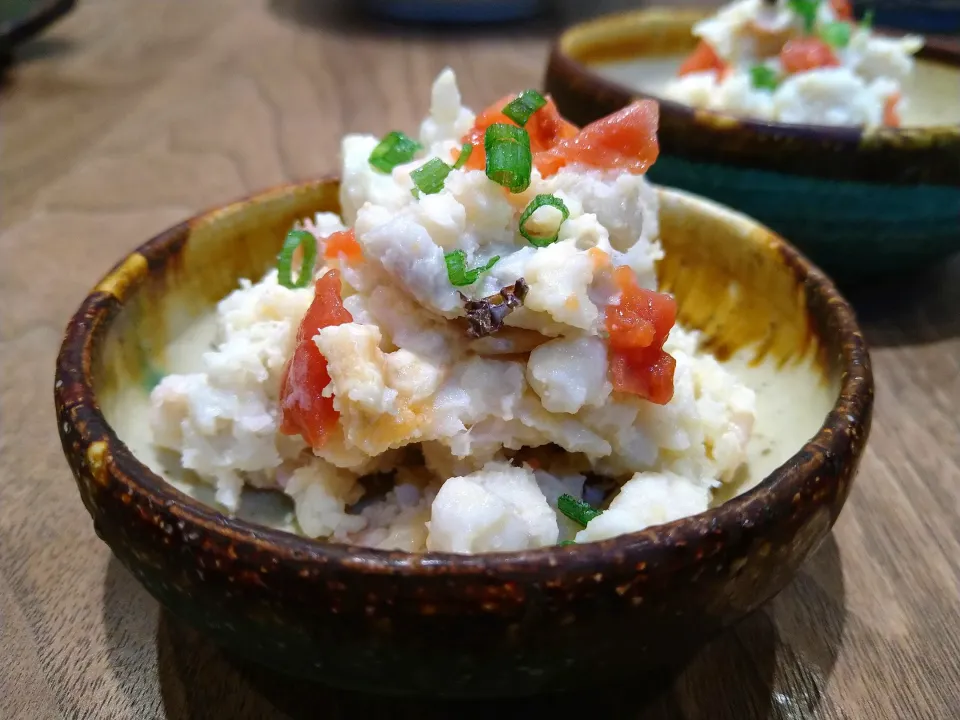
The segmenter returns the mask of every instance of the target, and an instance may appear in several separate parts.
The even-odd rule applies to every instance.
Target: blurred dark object
[[[0,0],[0,66],[11,59],[13,47],[29,39],[66,14],[75,6],[77,0]]]
[[[875,0],[855,3],[857,14],[861,15],[869,10],[873,11],[875,24],[879,26],[926,34],[944,35],[960,33],[960,0]]]
[[[536,15],[544,8],[544,0],[362,0],[362,5],[373,12],[391,19],[409,22],[451,23],[466,24],[527,19]]]

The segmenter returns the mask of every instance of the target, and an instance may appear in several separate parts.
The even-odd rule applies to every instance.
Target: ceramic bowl
[[[697,516],[594,544],[491,555],[405,554],[310,540],[285,532],[278,498],[260,493],[244,499],[238,518],[217,511],[171,461],[152,448],[146,420],[148,393],[160,373],[193,369],[211,340],[214,305],[245,277],[258,278],[272,265],[283,237],[294,221],[322,210],[337,211],[337,181],[322,180],[273,190],[196,217],[151,239],[117,264],[89,294],[68,325],[56,368],[55,398],[60,437],[82,499],[100,538],[163,605],[223,645],[275,669],[345,687],[383,692],[470,697],[529,694],[616,681],[684,662],[702,643],[776,594],[829,531],[849,492],[870,427],[873,387],[868,353],[850,307],[824,275],[778,237],[742,215],[675,190],[661,190],[661,232],[666,254],[659,269],[663,285],[678,297],[680,323],[703,330],[708,346],[759,393],[757,430],[738,495]]]
[[[653,181],[693,192],[740,210],[780,233],[829,273],[842,280],[920,268],[960,250],[960,46],[928,39],[919,56],[915,77],[905,91],[912,104],[901,129],[862,129],[774,123],[740,118],[661,100],[659,139],[662,154],[649,174]],[[712,11],[651,9],[600,18],[571,28],[561,35],[553,47],[546,72],[545,89],[554,97],[561,112],[572,121],[582,125],[613,112],[640,96],[655,97],[696,43],[690,31],[694,23]]]

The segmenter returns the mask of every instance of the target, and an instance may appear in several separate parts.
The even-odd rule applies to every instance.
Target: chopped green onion
[[[789,7],[800,16],[803,21],[805,32],[809,34],[813,32],[816,22],[817,12],[820,0],[789,0]]]
[[[488,178],[506,188],[513,193],[522,192],[529,187],[533,165],[529,134],[525,130],[512,125],[497,123],[489,126],[485,131],[484,144],[486,155],[486,174]]]
[[[293,230],[288,233],[281,251],[278,256],[277,266],[278,274],[278,283],[287,288],[303,288],[308,285],[312,277],[317,255],[317,245],[316,240],[312,233],[302,230]],[[292,262],[294,253],[301,244],[305,245],[299,278],[295,282],[292,277]]]
[[[527,232],[526,227],[527,222],[536,210],[545,206],[553,207],[560,211],[562,215],[561,224],[569,218],[569,212],[563,201],[554,195],[540,194],[535,197],[521,215],[519,222],[519,233],[535,247],[545,247],[557,241],[559,234],[559,224],[556,231],[550,236],[538,236]]]
[[[824,24],[819,31],[820,38],[829,45],[835,48],[844,48],[849,44],[851,36],[851,24],[841,21]]]
[[[558,543],[559,546],[563,547],[565,546],[576,545],[576,542],[572,540],[565,540]]]
[[[397,166],[412,160],[418,150],[422,149],[422,145],[418,142],[398,131],[393,131],[386,135],[370,154],[369,163],[376,169],[388,174]]]
[[[752,86],[758,89],[775,90],[779,83],[779,78],[777,72],[768,66],[761,64],[750,67],[750,73]]]
[[[453,166],[453,169],[461,169],[469,159],[473,150],[473,145],[470,143],[463,143],[460,154]]]
[[[411,173],[411,177],[417,190],[421,193],[426,194],[435,194],[439,192],[443,189],[445,179],[452,168],[438,158],[432,158]]]
[[[508,103],[502,110],[502,113],[522,127],[527,123],[532,114],[546,105],[546,100],[536,90],[524,90],[520,95]]]
[[[873,9],[868,9],[864,14],[861,20],[860,24],[862,28],[867,29],[872,28],[874,20],[874,14],[875,14]]]
[[[586,527],[589,522],[599,516],[602,512],[595,509],[587,503],[568,494],[563,494],[558,499],[558,509],[566,516],[570,519],[579,524]]]
[[[462,250],[457,250],[444,255],[449,280],[453,286],[465,286],[476,282],[481,274],[491,269],[499,260],[499,256],[494,256],[488,261],[486,265],[471,269],[466,269],[466,253]]]

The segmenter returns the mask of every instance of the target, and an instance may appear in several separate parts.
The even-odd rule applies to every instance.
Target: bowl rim
[[[814,138],[819,141],[825,140],[842,149],[856,149],[867,140],[873,148],[903,147],[915,141],[927,145],[932,137],[960,142],[960,122],[929,126],[873,127],[823,125],[769,121],[722,111],[702,109],[648,93],[602,76],[570,52],[569,47],[575,34],[617,27],[641,26],[645,20],[670,16],[694,20],[715,12],[717,8],[708,6],[676,8],[665,6],[651,6],[607,14],[574,24],[564,29],[551,44],[548,66],[561,66],[563,71],[575,77],[580,87],[593,85],[602,93],[657,100],[661,109],[677,116],[718,127],[733,125],[771,139]],[[918,54],[919,58],[957,67],[960,74],[960,42],[942,36],[921,36],[924,44]],[[891,38],[918,34],[877,27],[877,33]]]
[[[609,563],[655,561],[664,550],[677,550],[696,543],[708,535],[770,524],[790,514],[802,495],[810,494],[814,478],[819,492],[830,487],[820,480],[837,474],[830,464],[847,458],[855,463],[863,450],[872,414],[874,386],[868,350],[852,309],[827,276],[781,237],[747,216],[709,200],[679,190],[657,187],[661,197],[672,195],[695,203],[709,213],[751,224],[763,231],[763,242],[772,243],[803,289],[809,313],[811,299],[819,300],[840,343],[841,382],[836,401],[816,434],[756,486],[705,512],[602,541],[568,546],[551,546],[530,550],[469,555],[443,552],[408,553],[312,539],[230,516],[185,494],[137,459],[105,418],[97,401],[93,372],[94,358],[109,326],[121,310],[125,300],[135,294],[149,274],[161,272],[188,240],[192,227],[242,211],[244,207],[340,181],[332,174],[310,180],[282,184],[200,213],[155,235],[123,258],[103,276],[69,320],[55,366],[54,395],[63,450],[76,476],[77,466],[108,474],[134,500],[123,499],[131,507],[164,509],[180,527],[200,531],[195,537],[218,536],[259,556],[267,554],[298,567],[333,563],[343,568],[370,574],[488,576],[493,572],[522,580],[547,567],[593,573]]]

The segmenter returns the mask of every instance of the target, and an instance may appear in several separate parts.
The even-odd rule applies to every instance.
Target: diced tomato
[[[883,110],[883,124],[892,127],[899,127],[901,122],[899,117],[898,106],[901,96],[899,92],[896,92],[886,98]]]
[[[672,398],[675,360],[661,349],[676,320],[676,302],[671,296],[642,288],[637,282],[633,272],[629,267],[621,266],[614,270],[613,279],[621,293],[619,304],[608,306],[605,313],[605,325],[609,335],[610,361],[610,378],[615,390],[637,395],[658,404],[665,404]]]
[[[621,169],[634,174],[642,174],[655,162],[659,151],[657,136],[659,117],[659,106],[655,100],[640,100],[606,117],[587,125],[576,136],[559,142],[555,148],[541,153],[535,157],[535,165],[544,177],[550,176],[569,163],[577,162],[590,167],[608,169]]]
[[[577,127],[561,117],[552,98],[547,97],[545,105],[531,115],[524,127],[529,133],[532,153],[536,153],[551,149],[560,141],[575,136],[578,131]],[[489,125],[500,123],[512,125],[517,125],[502,112],[502,108],[514,99],[516,95],[507,95],[488,107],[477,116],[474,126],[462,139],[462,143],[469,143],[474,147],[465,166],[470,169],[485,169],[484,134]]]
[[[853,9],[850,0],[830,0],[830,6],[839,21],[852,21],[854,17]]]
[[[355,237],[355,233],[353,229],[336,232],[326,238],[324,248],[324,257],[329,260],[336,259],[341,255],[345,256],[348,261],[354,261],[362,259],[362,249]]]
[[[695,49],[685,60],[680,67],[677,75],[681,76],[697,72],[703,72],[714,70],[723,75],[728,66],[717,54],[710,44],[705,41],[701,40]]]
[[[675,359],[662,349],[648,348],[638,352],[628,353],[613,352],[610,362],[610,377],[614,390],[639,396],[659,405],[667,404],[672,398],[674,390],[673,382],[676,364]]]
[[[829,45],[821,39],[814,37],[800,37],[789,40],[784,46],[780,54],[781,63],[785,72],[792,74],[828,67],[835,67],[840,65],[839,60]]]
[[[329,433],[339,420],[339,412],[333,408],[333,397],[323,397],[322,392],[330,382],[326,360],[312,339],[321,328],[352,322],[352,315],[343,307],[340,295],[340,276],[338,271],[332,269],[316,281],[314,298],[303,319],[298,330],[295,350],[285,369],[280,391],[281,432],[288,435],[300,434],[311,447],[318,448],[323,446]]]

